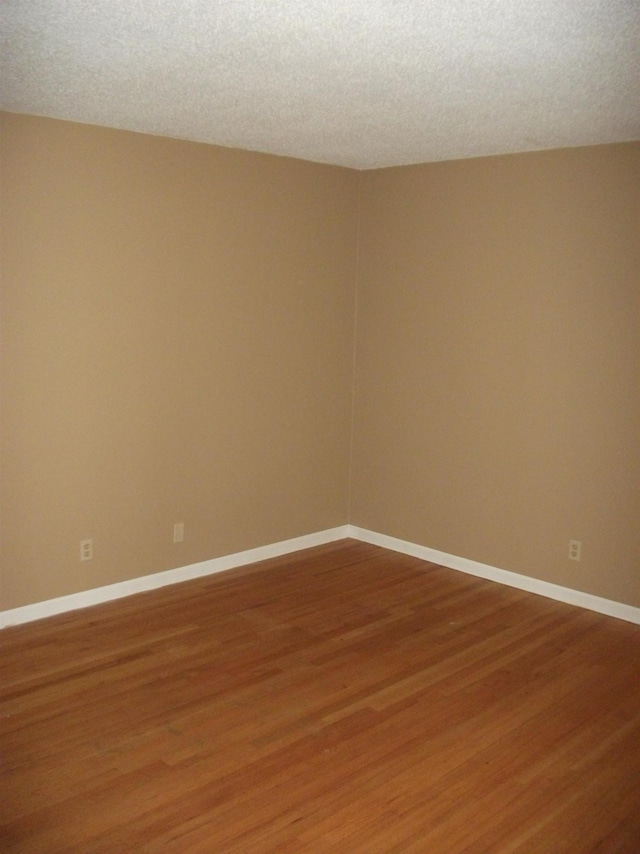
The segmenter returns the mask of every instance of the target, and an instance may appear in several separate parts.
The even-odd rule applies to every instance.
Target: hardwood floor
[[[0,632],[2,763],[0,770],[0,849],[4,852],[81,852],[85,854],[247,854],[325,852],[388,854],[630,854],[640,852],[640,627],[514,590],[362,543],[342,541],[260,564]]]

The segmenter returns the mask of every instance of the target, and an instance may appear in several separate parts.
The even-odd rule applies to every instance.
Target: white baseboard
[[[640,625],[640,608],[635,607],[509,571],[439,551],[365,529],[348,525],[348,536],[355,539],[425,560],[449,568],[553,599]]]
[[[346,538],[352,538],[502,584],[640,625],[640,608],[635,607],[505,570],[351,525],[338,527],[178,568],[157,573],[13,609],[0,612],[0,629],[121,598],[126,596],[209,575]]]
[[[102,603],[130,595],[205,576],[316,546],[325,544],[349,537],[347,525],[330,529],[182,567],[145,576],[0,612],[0,629],[11,625],[15,625]]]

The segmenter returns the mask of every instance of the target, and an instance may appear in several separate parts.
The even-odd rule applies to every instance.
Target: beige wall
[[[358,174],[344,169],[33,117],[3,116],[2,399],[3,430],[2,609],[6,609],[326,529],[346,522],[351,401]],[[79,563],[79,539],[94,538],[94,561]],[[185,521],[186,542],[172,545],[173,522]]]
[[[424,165],[365,173],[362,180],[355,424],[351,510],[351,523],[433,548],[640,607],[640,146],[628,144]],[[567,560],[568,540],[583,541],[582,562]]]
[[[352,524],[640,607],[640,336],[639,145],[618,145],[362,172],[33,117],[3,116],[2,353],[2,608],[6,609],[345,524]],[[356,251],[359,255],[355,410],[351,473],[349,463]],[[78,541],[94,538],[94,561],[78,563]],[[583,540],[582,563],[567,560],[568,539]],[[172,545],[172,525],[185,521],[186,543]]]

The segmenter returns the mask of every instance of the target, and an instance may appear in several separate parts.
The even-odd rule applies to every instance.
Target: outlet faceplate
[[[569,545],[569,559],[576,561],[581,561],[581,541],[574,540],[570,540]]]
[[[93,554],[93,544],[92,539],[85,539],[80,541],[80,561],[82,562],[92,560]]]
[[[174,524],[173,529],[173,543],[179,543],[184,541],[184,522],[179,522]]]

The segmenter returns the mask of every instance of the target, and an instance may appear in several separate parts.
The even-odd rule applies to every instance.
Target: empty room
[[[99,3],[7,0],[0,24],[0,309],[0,851],[36,854],[314,854],[638,854],[640,850],[640,141],[640,6],[633,0],[417,3],[407,0],[321,2]]]

